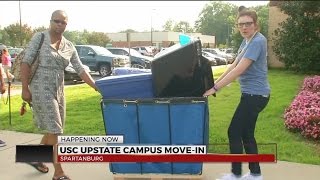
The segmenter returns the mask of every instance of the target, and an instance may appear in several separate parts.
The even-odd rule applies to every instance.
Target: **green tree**
[[[101,46],[104,47],[110,42],[110,38],[108,37],[106,33],[98,32],[93,32],[89,34],[88,33],[87,40],[88,44]]]
[[[10,43],[6,41],[9,41],[9,36],[5,30],[4,29],[0,29],[0,43],[2,44],[6,44]]]
[[[77,44],[78,37],[79,37],[81,36],[79,31],[70,31],[66,30],[63,35],[63,36],[74,44]]]
[[[120,31],[120,33],[129,33],[138,32],[132,29],[128,29],[126,30]]]
[[[274,45],[273,49],[280,61],[284,62],[286,68],[302,72],[310,72],[314,71],[318,73],[320,72],[320,63],[319,59],[320,55],[320,31],[319,27],[320,21],[320,1],[291,1],[289,2],[285,1],[279,4],[281,11],[290,16],[280,24],[280,28],[276,29],[275,32]]]
[[[12,24],[4,28],[4,33],[2,38],[3,42],[7,45],[16,47],[17,46],[25,46],[30,40],[33,34],[32,29],[31,27],[26,24],[22,25],[20,30],[20,24],[18,23],[14,24]]]
[[[82,45],[89,44],[87,38],[88,40],[88,37],[90,33],[90,32],[85,29],[86,30],[80,31],[65,31],[64,34],[65,37],[72,42],[77,45]]]
[[[199,15],[199,19],[195,22],[195,27],[196,31],[201,33],[205,35],[214,35],[216,39],[216,45],[223,44],[224,44],[229,40],[230,42],[230,38],[229,38],[232,33],[232,28],[234,25],[234,21],[232,21],[237,12],[237,8],[236,6],[229,3],[213,1],[205,5],[205,6]]]
[[[260,31],[264,36],[268,37],[268,27],[269,11],[269,5],[263,5],[261,6],[257,6],[253,8],[257,13],[258,19],[258,23],[260,27]]]
[[[79,42],[76,42],[76,44],[90,44],[88,42],[88,38],[90,34],[90,32],[88,30],[84,29],[82,33],[81,31],[79,38]]]
[[[40,32],[47,30],[48,28],[44,26],[40,26],[42,27],[38,27],[34,29],[33,28],[33,33]]]
[[[167,20],[163,26],[161,27],[163,27],[163,31],[172,31],[173,30],[173,26],[174,22],[172,19],[168,19],[170,20]]]
[[[173,28],[172,30],[175,32],[193,33],[191,32],[193,32],[193,29],[188,22],[184,21],[179,21],[181,22],[176,23]]]

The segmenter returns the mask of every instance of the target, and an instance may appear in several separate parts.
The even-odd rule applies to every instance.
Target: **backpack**
[[[20,67],[25,54],[25,49],[19,53],[15,59],[14,64],[13,62],[12,72],[16,80],[21,80],[21,76]],[[44,33],[41,33],[41,38],[37,52],[30,67],[30,76],[29,83],[30,83],[34,75],[39,64],[39,61],[37,61],[38,56],[42,45],[44,40]]]
[[[24,58],[25,53],[25,49],[21,51],[16,57],[12,67],[12,74],[14,75],[15,79],[20,80],[21,80],[20,70],[20,66],[23,58]]]

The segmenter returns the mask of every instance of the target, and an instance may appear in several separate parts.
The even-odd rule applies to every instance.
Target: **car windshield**
[[[203,51],[209,52],[213,54],[217,54],[217,52],[213,49],[203,49]]]
[[[206,54],[207,57],[210,57],[217,58],[217,56],[209,52],[204,52],[202,53]]]
[[[152,48],[150,47],[145,47],[146,51],[152,53]]]
[[[213,49],[219,54],[224,54],[224,52],[218,49]]]
[[[227,53],[231,54],[232,52],[233,54],[233,50],[231,49],[227,49],[226,52]]]
[[[97,54],[108,55],[112,55],[112,53],[110,51],[103,47],[97,46],[96,46],[93,48]]]

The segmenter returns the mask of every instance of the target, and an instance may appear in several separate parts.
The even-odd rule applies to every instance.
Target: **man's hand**
[[[32,99],[31,93],[29,89],[30,88],[26,88],[22,90],[22,95],[21,96],[23,100],[29,103],[33,100]]]

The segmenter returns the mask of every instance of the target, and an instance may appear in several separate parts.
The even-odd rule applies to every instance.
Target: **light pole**
[[[152,24],[152,11],[151,13],[151,29],[150,30],[151,34],[151,38],[150,36],[151,40],[151,47],[153,42],[152,36],[153,32],[151,31],[153,31]]]
[[[152,22],[153,16],[153,11],[157,9],[152,9],[151,12],[151,29],[150,30],[151,34],[151,38],[150,36],[151,40],[151,47],[153,44],[153,20]]]
[[[20,45],[22,48],[22,27],[21,14],[21,9],[20,0],[19,1],[19,11],[20,25]]]
[[[229,24],[227,24],[228,28],[227,26],[228,30],[227,33],[228,31],[227,38],[227,46],[229,49],[229,38],[230,34],[229,29]]]
[[[230,27],[229,23],[224,24],[227,26],[227,31],[226,42],[226,46],[229,47],[229,38],[230,34],[229,27]]]

